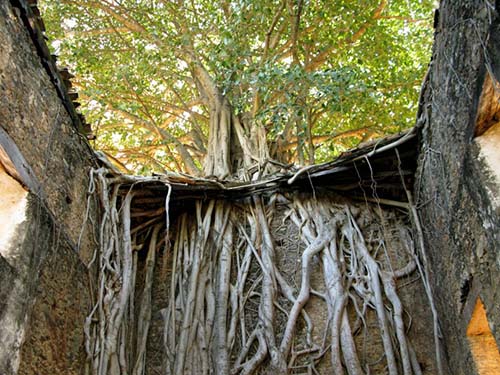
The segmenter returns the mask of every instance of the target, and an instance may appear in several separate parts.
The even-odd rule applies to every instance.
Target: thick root
[[[267,207],[261,197],[234,206],[222,201],[196,201],[194,214],[185,212],[170,223],[168,206],[154,212],[134,214],[142,223],[131,229],[131,207],[134,191],[121,192],[119,182],[107,179],[105,170],[94,171],[103,208],[99,254],[99,291],[95,305],[85,324],[86,346],[89,361],[88,372],[97,375],[146,374],[146,349],[150,324],[154,283],[160,281],[168,285],[168,305],[163,308],[164,346],[164,374],[261,374],[318,373],[317,367],[338,374],[361,375],[370,371],[370,364],[358,353],[360,327],[367,326],[368,312],[373,311],[379,330],[386,368],[389,374],[420,375],[421,371],[414,351],[406,335],[402,305],[397,293],[396,278],[415,271],[413,243],[406,235],[390,247],[401,249],[402,256],[410,256],[410,262],[394,272],[389,257],[376,250],[394,239],[385,238],[387,220],[380,222],[380,212],[373,214],[370,208],[335,202],[326,198],[306,199],[297,196],[280,208],[282,224],[272,203]],[[281,268],[287,250],[281,243],[294,240],[300,256],[296,259],[297,276],[288,268]],[[313,305],[324,310],[327,318],[319,335],[309,307]],[[157,254],[163,247],[163,270],[168,269],[168,277],[158,279],[154,276]],[[277,231],[284,227],[297,238],[281,238],[277,247]],[[391,223],[407,233],[402,221],[393,217]],[[144,263],[144,274],[139,274],[140,264]],[[137,255],[139,250],[144,252],[145,258]]]

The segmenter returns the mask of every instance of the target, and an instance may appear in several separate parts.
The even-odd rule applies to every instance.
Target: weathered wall
[[[48,209],[56,216],[74,242],[77,242],[82,222],[81,213],[85,210],[88,181],[88,168],[93,162],[90,149],[84,137],[77,132],[71,119],[56,92],[52,80],[42,63],[49,64],[48,57],[39,55],[19,14],[20,10],[12,7],[9,1],[2,1],[0,12],[0,42],[2,49],[0,56],[0,126],[16,145],[31,171],[32,178],[38,182],[39,191],[33,192],[46,201]]]
[[[19,375],[44,374],[82,374],[85,365],[84,332],[82,328],[84,322],[90,308],[90,284],[86,268],[77,257],[71,244],[62,237],[61,229],[46,216],[45,226],[40,227],[40,220],[32,226],[32,232],[37,230],[38,242],[42,236],[44,243],[49,244],[48,251],[40,262],[39,268],[40,272],[36,287],[33,291],[35,296],[24,343],[22,347]],[[26,238],[27,245],[37,242]]]
[[[433,287],[440,319],[445,349],[452,374],[475,374],[476,370],[466,336],[466,329],[478,295],[485,305],[490,326],[498,344],[500,340],[500,224],[499,211],[494,209],[493,202],[495,193],[494,184],[485,164],[479,159],[477,146],[473,140],[478,104],[486,70],[485,63],[492,63],[490,70],[494,70],[499,46],[495,44],[496,37],[494,31],[498,22],[498,15],[487,1],[441,1],[432,62],[426,86],[423,93],[418,123],[421,127],[421,146],[419,166],[415,189],[424,232],[425,244],[430,257]]]
[[[11,251],[16,253],[16,258],[0,259],[2,265],[1,284],[6,287],[0,289],[0,319],[2,340],[0,342],[0,371],[2,375],[15,374],[19,365],[19,374],[81,374],[84,367],[83,348],[84,338],[82,326],[90,304],[87,272],[61,228],[53,221],[52,216],[43,206],[42,202],[34,196],[29,194],[26,215],[27,219],[17,227],[17,234],[13,239]]]
[[[16,5],[27,4],[23,1],[0,1],[0,8],[0,130],[0,161],[9,174],[13,174],[28,191],[25,218],[18,223],[14,233],[0,250],[0,375],[19,374],[78,374],[83,372],[84,348],[83,322],[91,304],[87,270],[81,259],[88,260],[94,249],[92,227],[84,222],[87,205],[88,170],[93,164],[93,156],[85,140],[76,130],[75,125],[58,95],[47,71],[50,57],[42,54],[36,47],[28,31],[25,14]],[[96,205],[91,202],[91,215]],[[15,223],[7,220],[7,224],[13,227]],[[82,227],[83,233],[78,247]],[[1,183],[0,190],[6,186]]]

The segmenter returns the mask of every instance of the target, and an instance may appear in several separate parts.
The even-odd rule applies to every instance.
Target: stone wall
[[[0,57],[0,124],[4,134],[16,145],[25,161],[31,179],[35,181],[31,187],[34,193],[46,202],[48,208],[65,228],[72,241],[77,242],[82,222],[81,215],[85,210],[88,181],[88,167],[94,163],[92,153],[85,137],[80,134],[57,93],[53,82],[55,78],[48,75],[45,65],[52,63],[49,56],[40,56],[20,15],[21,11],[11,5],[10,1],[3,1],[0,10],[0,42],[2,46]],[[20,160],[13,160],[14,164],[22,164]],[[16,165],[18,170],[23,166]],[[11,152],[10,158],[15,159]]]
[[[7,188],[7,180],[27,191],[18,209],[21,220],[14,221],[4,209],[2,232],[9,225],[8,241],[0,245],[0,374],[81,374],[84,368],[84,342],[83,325],[91,304],[91,295],[88,270],[82,261],[88,261],[94,250],[94,228],[86,218],[89,168],[96,163],[85,138],[76,131],[77,125],[54,84],[58,77],[51,76],[47,66],[53,66],[49,55],[43,54],[35,42],[29,26],[29,8],[26,1],[1,1],[0,4],[0,111],[0,171],[4,178],[0,180],[0,192]],[[96,203],[91,199],[89,214],[95,219]],[[0,198],[6,207],[10,204],[3,193]]]
[[[83,324],[90,307],[90,294],[86,267],[80,261],[72,243],[68,240],[61,228],[53,221],[52,216],[44,207],[42,202],[30,194],[28,198],[26,220],[17,227],[17,234],[12,240],[12,246],[17,258],[0,259],[7,272],[2,269],[1,284],[8,287],[0,289],[0,319],[2,338],[0,345],[0,374],[81,374],[84,367],[84,343]]]
[[[442,1],[436,26],[436,35],[433,57],[426,85],[423,92],[418,124],[421,128],[421,142],[420,157],[415,189],[427,249],[430,259],[431,279],[441,325],[444,347],[451,374],[477,374],[466,332],[477,298],[483,300],[491,331],[500,345],[500,211],[493,206],[499,190],[491,172],[480,156],[474,136],[479,100],[486,71],[495,71],[500,61],[495,61],[500,46],[495,44],[494,31],[498,26],[498,12],[483,1],[462,1]]]

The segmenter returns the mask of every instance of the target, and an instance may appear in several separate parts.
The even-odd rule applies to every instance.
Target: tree
[[[245,179],[255,178],[293,162],[302,165],[325,160],[363,140],[404,129],[412,125],[421,78],[425,72],[431,33],[432,1],[409,2],[405,0],[356,2],[339,0],[329,2],[296,0],[264,1],[169,1],[65,0],[56,2],[47,0],[42,4],[52,42],[63,63],[69,65],[76,75],[75,83],[83,103],[83,110],[98,136],[96,147],[110,153],[126,167],[145,172],[168,169],[225,178],[233,175]]]
[[[430,38],[430,1],[409,6],[407,1],[326,2],[288,1],[171,1],[66,0],[45,3],[46,18],[56,26],[55,35],[67,35],[59,41],[64,60],[71,57],[88,119],[96,121],[102,147],[114,141],[118,157],[126,164],[139,157],[156,160],[159,167],[226,179],[256,180],[291,163],[308,164],[330,157],[333,153],[378,134],[399,130],[412,124],[418,90],[426,65],[426,52],[413,46]],[[98,374],[145,373],[147,343],[152,313],[152,289],[156,256],[163,256],[168,298],[162,320],[164,338],[162,372],[174,374],[287,374],[293,371],[317,372],[316,365],[338,374],[360,375],[379,365],[391,375],[421,373],[420,365],[406,334],[403,310],[396,288],[396,280],[415,271],[418,262],[406,218],[380,208],[350,203],[319,190],[309,197],[300,194],[256,193],[234,202],[204,197],[169,220],[170,179],[118,176],[103,168],[91,172],[103,209],[96,263],[99,269],[95,304],[86,322],[88,373]],[[277,244],[290,240],[274,228],[280,220],[294,236],[296,278],[279,264],[279,258],[290,249]],[[306,306],[314,293],[320,298],[325,326],[322,338],[313,337],[314,325]],[[366,338],[374,332],[381,342],[380,360],[369,361],[359,349],[360,331]],[[312,290],[311,274],[320,274],[321,292]],[[159,201],[161,208],[140,205],[139,199]],[[392,264],[389,253],[399,248],[398,264]],[[142,281],[136,282],[141,259],[145,259]],[[366,320],[369,313],[377,323],[372,332]],[[162,185],[163,190],[148,191],[149,183]]]

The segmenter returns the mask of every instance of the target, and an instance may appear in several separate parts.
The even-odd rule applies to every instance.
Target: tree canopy
[[[267,171],[293,163],[303,165],[327,160],[360,142],[385,134],[400,131],[413,125],[421,82],[428,64],[432,35],[432,0],[363,0],[240,0],[236,1],[192,0],[45,0],[41,5],[52,45],[62,64],[71,67],[82,103],[82,110],[97,136],[95,147],[104,151],[130,170],[141,173],[170,170],[224,177],[237,174],[244,179],[256,178]]]

